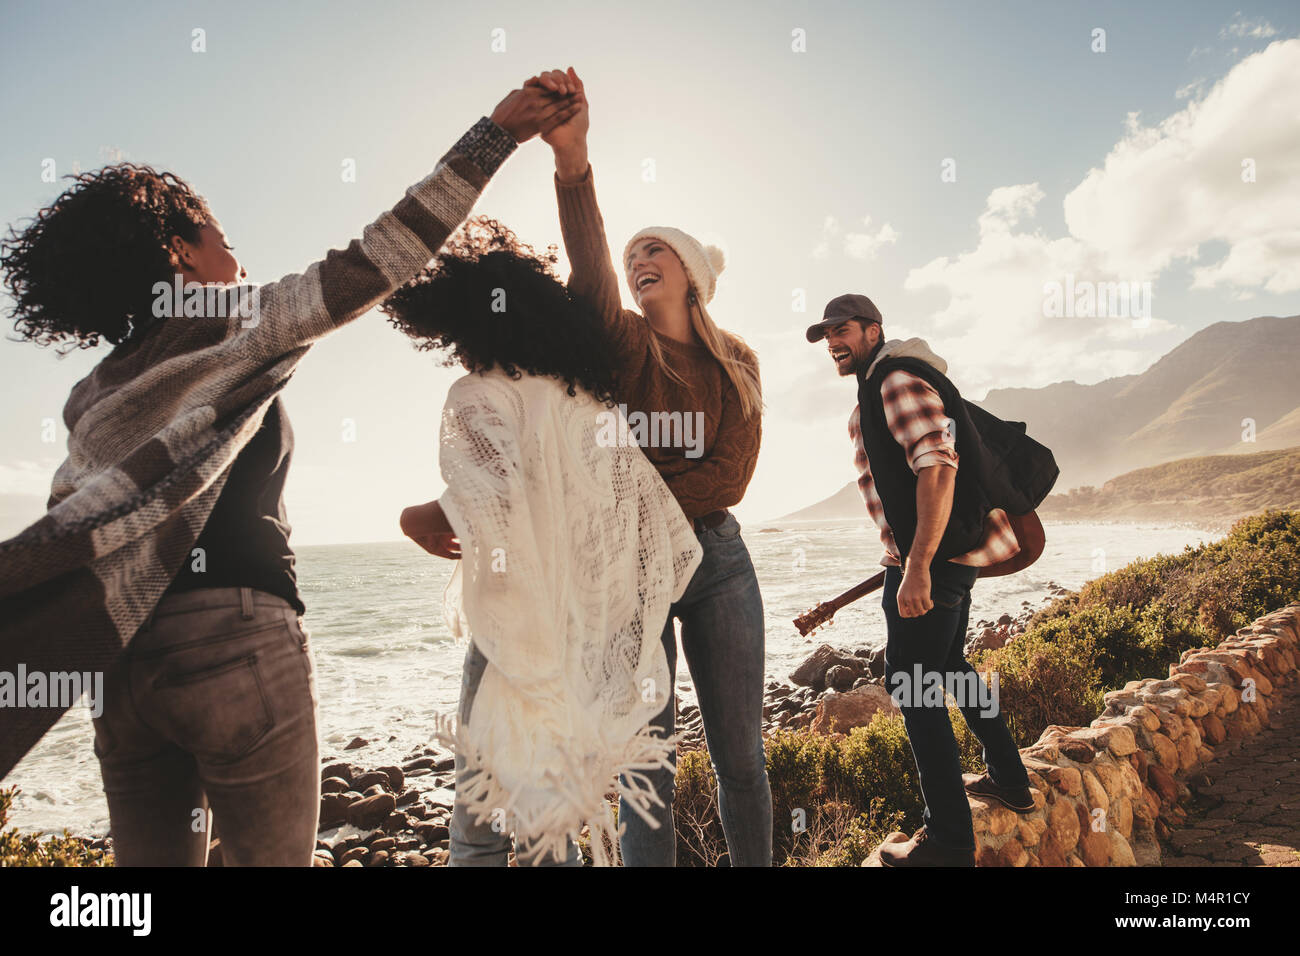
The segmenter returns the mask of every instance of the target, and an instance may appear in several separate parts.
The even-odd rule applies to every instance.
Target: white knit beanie
[[[687,274],[688,279],[706,304],[711,301],[715,291],[718,277],[725,267],[725,256],[721,249],[713,245],[705,246],[687,233],[671,227],[656,226],[644,228],[635,234],[625,245],[622,262],[626,262],[633,245],[644,239],[653,238],[661,241],[668,245],[680,259]]]

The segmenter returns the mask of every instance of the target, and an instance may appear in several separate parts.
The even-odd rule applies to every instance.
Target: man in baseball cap
[[[947,363],[920,338],[885,341],[879,309],[865,296],[847,293],[828,302],[822,321],[806,329],[809,343],[823,340],[840,376],[858,377],[858,404],[848,420],[860,493],[880,533],[885,573],[881,606],[886,620],[885,686],[899,705],[915,761],[925,806],[924,825],[909,841],[881,846],[879,860],[888,867],[975,866],[975,840],[968,795],[994,800],[1015,811],[1029,814],[1035,807],[1026,770],[1001,713],[966,697],[958,702],[967,725],[980,742],[989,772],[965,781],[945,701],[933,701],[917,687],[933,677],[941,685],[967,679],[987,701],[993,697],[962,653],[969,615],[971,587],[982,572],[1007,573],[1022,547],[1006,512],[990,507],[988,469],[980,466],[991,459],[957,389],[946,376]],[[956,449],[958,436],[971,455],[961,462]]]
[[[844,294],[832,299],[825,307],[822,321],[808,327],[805,334],[808,342],[815,343],[825,339],[839,375],[846,376],[864,372],[878,354],[885,341],[881,312],[867,296],[858,294]]]
[[[857,319],[875,323],[882,326],[882,317],[880,311],[867,296],[856,294],[844,294],[833,299],[826,305],[822,321],[808,327],[806,334],[809,343],[816,343],[825,337],[827,330],[848,320]]]

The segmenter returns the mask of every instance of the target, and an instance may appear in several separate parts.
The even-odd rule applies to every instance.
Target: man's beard
[[[863,359],[855,361],[852,366],[851,373],[860,377],[864,374],[871,365],[880,350],[883,346],[885,341],[882,335],[876,345],[870,349],[868,353]]]

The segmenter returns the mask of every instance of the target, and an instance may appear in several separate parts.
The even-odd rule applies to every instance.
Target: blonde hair
[[[728,341],[728,335],[734,338],[744,350],[752,352],[740,336],[722,331],[710,317],[693,286],[691,285],[689,308],[692,326],[707,350],[722,366],[739,395],[743,415],[746,419],[762,413],[761,382],[756,362],[746,361],[742,352]],[[654,332],[649,336],[651,352],[656,362],[667,376],[687,388],[693,387],[669,363]]]

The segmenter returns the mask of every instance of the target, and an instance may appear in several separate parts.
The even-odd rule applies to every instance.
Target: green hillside
[[[1239,455],[1216,455],[1181,459],[1125,473],[1106,482],[1099,490],[1091,486],[1049,496],[1038,510],[1043,518],[1061,520],[1117,519],[1138,520],[1226,521],[1268,509],[1300,509],[1300,446],[1282,450]]]

